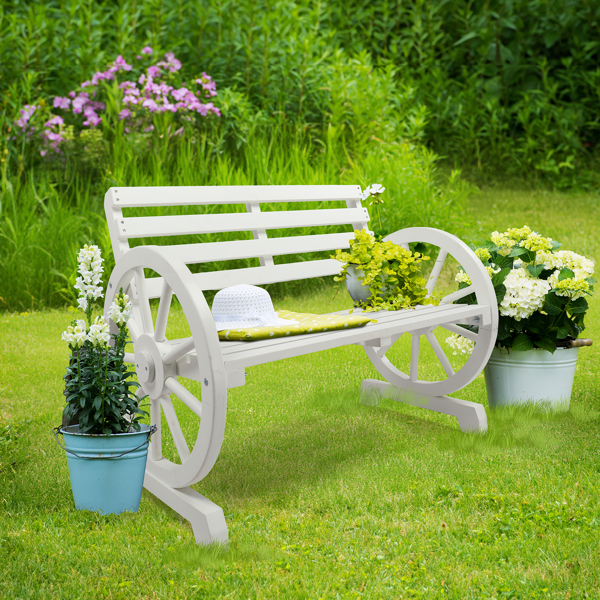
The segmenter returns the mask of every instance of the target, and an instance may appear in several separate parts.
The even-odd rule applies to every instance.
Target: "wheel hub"
[[[155,342],[153,338],[147,334],[139,335],[139,337],[135,344],[135,364],[138,380],[144,392],[149,395],[151,399],[159,398],[161,395],[169,393],[164,384],[166,378],[172,376],[176,376],[176,364],[165,365],[163,361],[162,357],[169,348],[169,344],[159,343]]]

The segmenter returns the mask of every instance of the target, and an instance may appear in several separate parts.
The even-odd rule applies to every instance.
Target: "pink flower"
[[[40,153],[40,154],[43,158],[46,154],[46,151],[45,150],[41,150]]]
[[[124,109],[120,111],[119,116],[120,120],[122,120],[131,117],[132,114],[130,110],[128,109]]]
[[[84,121],[83,125],[95,127],[97,125],[101,123],[102,119],[103,118],[99,117],[94,113],[94,115],[89,116],[87,120],[85,121]]]
[[[122,55],[119,55],[115,61],[114,63],[114,67],[118,70],[122,69],[126,71],[130,71],[132,68],[132,66],[126,63],[127,62],[123,59]]]
[[[65,110],[69,108],[71,101],[69,98],[65,97],[55,97],[54,100],[53,104],[54,108],[60,108]]]
[[[26,127],[30,119],[38,107],[34,105],[25,105],[23,109],[20,110],[21,118],[17,120],[17,125],[23,129]]]
[[[71,98],[75,98],[76,94],[74,91],[70,91],[72,92],[69,92],[68,96]]]
[[[123,99],[123,103],[127,105],[130,104],[134,104],[134,105],[138,103],[138,99],[136,96],[127,94]]]
[[[175,72],[181,68],[181,62],[174,57],[174,53],[170,52],[165,54],[166,61],[162,61],[157,65],[167,68],[171,72]]]
[[[175,100],[180,101],[184,100],[187,96],[189,92],[188,88],[183,87],[177,90],[173,90],[171,94]]]
[[[52,118],[45,123],[45,127],[51,127],[55,125],[64,125],[64,121],[62,117],[58,116],[53,116]]]
[[[156,77],[160,72],[160,67],[155,65],[154,66],[150,66],[148,69],[148,73],[149,77]]]
[[[143,102],[142,106],[147,108],[152,112],[157,111],[158,107],[157,103],[152,99],[146,98]]]
[[[87,80],[82,83],[81,82],[81,87],[83,88],[93,84],[88,80]]]
[[[143,84],[146,78],[145,74],[141,74],[138,80],[139,85],[140,84]]]
[[[89,95],[86,93],[81,93],[73,99],[72,103],[72,107],[73,113],[77,114],[81,113],[83,108],[89,101]]]
[[[153,53],[153,49],[151,47],[147,46],[145,46],[141,51],[142,54],[149,55]]]
[[[142,58],[142,56],[141,55],[137,55],[136,58],[137,60],[141,60]]]

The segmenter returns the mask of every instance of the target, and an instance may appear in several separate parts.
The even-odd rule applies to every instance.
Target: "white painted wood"
[[[452,293],[442,298],[440,304],[449,304],[465,297],[474,292],[475,292],[475,286],[471,285],[467,287]]]
[[[339,261],[332,259],[324,259],[322,260],[308,261],[296,263],[288,263],[271,266],[246,268],[208,272],[194,274],[194,278],[198,286],[203,290],[219,290],[229,286],[241,284],[258,285],[280,282],[330,276],[339,274],[342,266]],[[150,299],[159,297],[162,284],[162,278],[151,278],[146,280],[147,289]]]
[[[429,296],[430,296],[437,283],[440,274],[448,254],[447,250],[440,249],[435,263],[433,267],[426,286],[427,291]]]
[[[228,543],[228,531],[223,511],[220,507],[191,488],[187,487],[176,489],[164,483],[158,476],[147,470],[144,479],[144,487],[151,493],[191,523],[195,539],[197,544]]]
[[[410,392],[394,386],[387,382],[378,380],[366,379],[361,383],[361,393],[368,395],[379,393],[382,397],[386,397],[396,401],[456,417],[462,432],[468,433],[483,433],[487,431],[487,417],[483,405],[446,396],[430,396],[423,393]]]
[[[163,356],[163,362],[168,365],[176,361],[180,358],[194,349],[195,343],[193,337],[189,337],[182,341],[178,344],[169,349]]]
[[[446,255],[455,257],[473,281],[469,289],[446,296],[441,306],[421,306],[411,310],[371,314],[378,321],[360,328],[252,342],[219,342],[216,326],[202,292],[240,283],[261,284],[337,274],[342,266],[333,259],[274,265],[272,256],[348,248],[354,233],[268,238],[267,228],[338,224],[338,220],[357,229],[367,228],[368,218],[360,203],[360,186],[269,186],[231,188],[113,188],[106,194],[105,207],[116,262],[104,304],[107,313],[118,288],[130,289],[135,311],[129,327],[138,357],[148,368],[141,386],[151,392],[151,419],[160,427],[160,403],[182,461],[181,465],[163,458],[160,431],[153,436],[146,474],[145,486],[191,522],[198,543],[228,539],[222,509],[187,487],[206,476],[219,455],[225,426],[227,389],[245,384],[246,367],[351,344],[360,344],[386,381],[364,380],[363,387],[380,392],[409,394],[413,403],[426,398],[426,408],[457,416],[464,431],[484,430],[486,416],[482,406],[445,397],[473,380],[485,365],[495,339],[498,315],[493,287],[479,259],[457,237],[429,228],[414,228],[396,232],[387,238],[407,248],[412,241],[437,245],[441,249],[427,287],[433,293]],[[164,246],[140,246],[129,250],[127,239],[134,236],[175,235],[184,233],[222,231],[228,219],[233,219],[228,230],[252,230],[255,240]],[[248,213],[194,215],[191,220],[187,217],[137,217],[124,219],[122,207],[199,205],[232,203],[244,204]],[[477,324],[480,333],[464,333],[476,342],[474,353],[456,374],[432,332],[438,326],[457,331],[459,323]],[[427,336],[448,378],[441,381],[418,380],[418,345],[421,334]],[[385,356],[390,347],[404,332],[413,334],[413,357],[409,375],[402,373]],[[260,267],[192,274],[186,264],[256,257],[264,264]],[[178,296],[192,336],[181,340],[169,340],[165,337],[172,295]],[[190,410],[200,417],[198,435],[191,452],[179,425],[178,410]],[[312,201],[322,203],[324,207],[308,211],[260,212],[260,203]],[[193,395],[176,377],[200,381],[200,396]],[[473,291],[478,305],[456,305],[451,302]],[[161,297],[155,328],[152,323],[150,298]],[[347,208],[332,209],[324,205],[331,201],[345,202]],[[175,410],[168,394],[173,393],[183,402]],[[152,269],[160,277],[145,279],[143,268]]]
[[[360,200],[362,193],[359,185],[332,185],[296,186],[289,186],[215,186],[193,187],[180,186],[176,187],[126,187],[110,188],[105,197],[105,209],[136,207],[200,205],[219,204],[246,204],[250,202],[270,203],[289,202],[315,202]]]
[[[149,459],[155,461],[161,460],[163,458],[162,451],[162,438],[161,415],[161,397],[149,400],[151,409],[150,411],[151,423],[156,425],[156,430],[153,436],[151,436],[149,448]]]
[[[159,307],[157,313],[154,337],[155,341],[159,342],[163,342],[165,339],[166,330],[168,321],[169,312],[172,300],[172,291],[168,284],[163,280],[161,289]],[[147,280],[146,286],[150,299],[152,295],[148,289],[150,287]]]
[[[182,463],[189,459],[190,455],[190,451],[180,426],[179,421],[171,400],[168,395],[160,397],[160,404],[171,433],[172,438]]]
[[[238,240],[234,241],[176,245],[163,247],[165,256],[172,260],[190,264],[231,260],[255,257],[294,254],[323,251],[333,251],[339,248],[349,248],[349,241],[355,237],[353,232],[342,233],[285,237],[254,240]]]
[[[440,326],[452,333],[455,333],[464,337],[472,341],[476,342],[478,338],[478,334],[472,331],[466,329],[457,325],[449,323],[444,324]]]
[[[410,374],[409,379],[413,382],[417,380],[418,372],[419,355],[420,343],[420,334],[413,333],[411,343],[411,351]]]
[[[258,203],[250,203],[248,213],[235,213],[158,216],[124,218],[118,223],[120,238],[127,239],[164,236],[206,234],[225,232],[236,232],[257,230],[308,227],[318,227],[334,225],[346,225],[369,220],[367,208],[278,211],[261,212]]]
[[[168,377],[165,381],[165,386],[174,394],[191,410],[200,418],[202,415],[202,403],[186,388],[173,377]]]
[[[428,331],[425,335],[433,349],[444,370],[448,376],[454,375],[455,372],[443,350],[433,332],[434,331]]]
[[[252,229],[253,239],[258,240],[265,240],[269,237],[266,232],[266,226],[258,225]],[[257,201],[246,204],[247,213],[256,216],[261,214],[260,204]],[[272,255],[263,255],[258,257],[260,266],[274,266],[274,260]],[[265,219],[260,215],[257,220],[263,221]]]

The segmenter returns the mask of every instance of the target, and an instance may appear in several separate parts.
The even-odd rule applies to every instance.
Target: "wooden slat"
[[[243,368],[329,349],[349,344],[364,342],[384,336],[389,337],[400,333],[413,331],[423,327],[435,327],[449,321],[454,321],[481,313],[486,308],[478,305],[445,305],[437,307],[429,306],[420,311],[406,310],[395,312],[396,319],[386,319],[357,328],[252,342],[233,343],[221,342],[224,360],[228,369]]]
[[[357,200],[361,198],[361,190],[359,185],[311,185],[309,186],[202,186],[154,187],[123,187],[111,188],[107,193],[107,197],[112,199],[112,205],[116,208],[137,207],[221,204],[245,204],[251,202],[272,203],[270,202],[339,201]]]
[[[181,235],[208,234],[213,233],[247,231],[262,229],[277,229],[301,227],[313,227],[333,225],[348,225],[362,220],[365,224],[370,220],[366,207],[353,209],[333,209],[262,212],[164,216],[123,218],[118,221],[119,237],[129,239],[136,238]]]
[[[296,263],[291,263],[260,267],[215,271],[195,274],[194,278],[202,290],[219,290],[232,285],[244,284],[253,285],[263,285],[280,282],[330,276],[339,274],[342,266],[340,262],[332,259],[319,260]],[[146,280],[147,292],[150,298],[159,298],[161,293],[162,278],[151,278]]]
[[[354,232],[344,233],[300,236],[254,240],[242,240],[223,242],[189,244],[166,246],[161,248],[165,255],[172,259],[189,264],[218,261],[234,260],[269,255],[301,254],[308,252],[314,252],[348,248],[350,240],[354,238]]]

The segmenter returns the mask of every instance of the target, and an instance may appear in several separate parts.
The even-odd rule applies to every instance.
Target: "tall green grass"
[[[112,251],[103,208],[103,194],[110,186],[215,185],[359,184],[364,187],[374,182],[382,182],[387,188],[382,214],[383,226],[389,232],[408,226],[427,225],[457,232],[461,226],[460,217],[468,188],[456,172],[442,185],[436,169],[436,156],[426,149],[404,143],[386,142],[380,139],[362,141],[360,155],[352,155],[340,129],[329,128],[325,141],[316,141],[307,133],[283,128],[253,132],[236,154],[211,147],[209,138],[179,140],[162,158],[152,151],[143,150],[125,141],[111,146],[105,168],[100,170],[79,169],[30,171],[12,179],[12,188],[4,194],[3,212],[0,221],[0,305],[5,310],[22,311],[63,305],[72,301],[71,292],[76,273],[76,252],[85,243],[93,242],[99,244],[107,261],[105,268],[108,273],[112,268]],[[166,243],[178,243],[177,237]],[[160,238],[151,243],[165,243]]]

